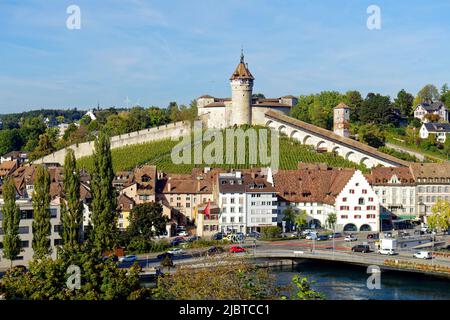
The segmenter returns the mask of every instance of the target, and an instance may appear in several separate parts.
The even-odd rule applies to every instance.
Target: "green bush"
[[[165,240],[156,241],[143,238],[144,237],[135,237],[131,239],[126,248],[127,253],[134,254],[139,254],[153,252],[159,252],[164,251],[170,247],[168,242]]]
[[[262,239],[270,239],[282,237],[281,236],[282,231],[280,227],[274,226],[268,226],[266,227],[262,227],[261,230],[261,235]]]

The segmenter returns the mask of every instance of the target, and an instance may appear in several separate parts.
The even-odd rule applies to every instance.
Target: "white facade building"
[[[371,173],[366,176],[379,198],[380,200],[380,212],[383,217],[390,218],[394,215],[399,218],[412,219],[417,218],[416,203],[416,186],[414,178],[409,168],[394,168],[379,167],[372,169]]]
[[[247,233],[254,231],[260,231],[261,227],[272,226],[277,226],[278,215],[277,206],[277,197],[274,188],[270,185],[263,182],[248,181],[246,184],[246,202],[247,206],[246,210],[247,214]],[[251,178],[249,179],[255,180],[256,178]]]
[[[426,222],[428,216],[432,214],[431,207],[440,199],[450,201],[450,163],[445,162],[443,163],[412,163],[410,167],[416,183],[416,204],[417,206],[416,211],[421,219]]]
[[[337,217],[337,229],[345,231],[380,231],[380,212],[379,199],[375,192],[370,185],[364,176],[361,171],[357,170],[348,182],[344,188],[339,194],[336,199],[335,205]]]
[[[322,227],[330,227],[328,219],[331,214],[335,214],[337,219],[335,226],[335,231],[378,231],[380,227],[379,218],[379,199],[360,170],[339,168],[329,168],[324,165],[303,165],[297,170],[280,170],[275,177],[275,187],[278,193],[279,201],[279,224],[283,217],[283,212],[289,205],[297,210],[306,210],[308,226],[317,228]]]
[[[25,199],[23,200],[17,200],[16,203],[19,206],[21,214],[21,218],[19,226],[19,236],[21,240],[22,250],[17,259],[13,261],[13,265],[28,265],[28,262],[32,260],[34,252],[32,248],[33,233],[32,230],[33,217],[34,213],[31,199]],[[54,260],[57,255],[57,246],[61,245],[61,239],[60,232],[62,232],[61,218],[60,213],[60,205],[59,198],[55,198],[50,205],[51,221],[51,233],[49,237],[51,250],[51,256]],[[0,208],[0,270],[1,269],[5,269],[10,267],[10,261],[3,257],[3,235],[2,224],[3,216]],[[3,199],[0,199],[0,207],[4,204]]]
[[[226,233],[245,232],[246,228],[246,200],[244,180],[241,172],[236,172],[234,173],[227,173],[219,174],[218,179],[218,187],[219,191],[218,198],[218,205],[220,212],[219,223],[220,231]]]
[[[427,115],[437,115],[440,121],[443,121],[448,122],[449,120],[449,116],[447,107],[443,103],[438,101],[431,104],[427,103],[422,103],[418,105],[417,106],[414,111],[414,117],[421,120],[421,122],[422,122],[426,123],[430,121],[427,119]]]
[[[271,182],[268,182],[267,176],[260,171],[248,171],[242,172],[222,173],[218,175],[218,206],[220,210],[219,226],[221,231],[225,233],[236,232],[248,233],[254,231],[260,231],[261,227],[272,226],[276,226],[278,217],[276,192]]]
[[[430,123],[424,123],[421,127],[419,132],[420,138],[424,139],[428,138],[430,134],[434,134],[436,137],[436,141],[443,143],[445,143],[448,134],[450,134],[450,124],[448,123],[434,123],[428,122]]]

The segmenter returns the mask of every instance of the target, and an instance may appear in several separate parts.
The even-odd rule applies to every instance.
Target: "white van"
[[[413,257],[415,258],[422,259],[432,259],[432,255],[431,252],[425,251],[420,251],[415,253],[414,253]]]

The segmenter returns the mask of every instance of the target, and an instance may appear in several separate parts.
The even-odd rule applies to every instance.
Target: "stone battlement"
[[[187,121],[179,121],[181,122],[172,123],[156,127],[128,133],[111,137],[110,139],[111,143],[111,149],[123,147],[129,145],[139,144],[175,137],[179,137],[188,134],[191,129],[191,124]],[[32,161],[36,164],[58,164],[63,165],[67,149],[70,148],[74,150],[76,159],[92,155],[94,148],[94,141],[90,141],[73,145],[57,151],[42,158]]]

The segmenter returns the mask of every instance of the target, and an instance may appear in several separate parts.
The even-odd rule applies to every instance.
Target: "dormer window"
[[[144,174],[141,178],[142,182],[150,182],[151,179],[148,175]]]

